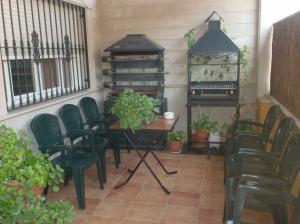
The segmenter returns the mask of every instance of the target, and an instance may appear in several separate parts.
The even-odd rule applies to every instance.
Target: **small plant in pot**
[[[202,142],[207,140],[209,136],[209,133],[217,130],[217,122],[212,120],[209,115],[203,114],[202,115],[198,115],[197,119],[193,121],[192,126],[192,127],[195,131],[194,136],[197,142],[198,141]]]
[[[110,110],[110,112],[114,115],[119,119],[121,128],[130,128],[132,131],[140,129],[144,123],[149,123],[154,119],[154,115],[159,112],[159,100],[155,99],[142,94],[131,89],[126,89],[119,95],[116,101]]]
[[[27,139],[23,132],[18,133],[11,129],[3,125],[0,128],[0,179],[1,184],[5,184],[6,186],[18,188],[18,189],[29,186],[37,195],[42,195],[44,187],[50,186],[54,191],[58,191],[58,185],[63,182],[63,170],[58,166],[53,165],[46,157],[46,156],[40,153],[35,153],[30,149],[28,147],[30,143]]]
[[[186,136],[184,132],[182,131],[173,131],[168,134],[167,142],[168,140],[168,148],[171,153],[181,153],[184,141]]]

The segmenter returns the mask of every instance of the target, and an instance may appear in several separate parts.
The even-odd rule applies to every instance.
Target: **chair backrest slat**
[[[85,129],[84,128],[84,123],[81,116],[80,112],[79,107],[71,104],[66,104],[62,106],[59,112],[59,114],[62,120],[67,132],[78,131]],[[81,136],[82,135],[77,135],[79,136],[73,136],[71,139],[72,141],[77,138]]]
[[[84,114],[88,124],[92,125],[91,126],[95,125],[95,123],[100,117],[100,115],[99,110],[98,110],[96,101],[93,98],[89,97],[85,97],[81,99],[79,104]]]
[[[265,119],[262,132],[262,136],[269,137],[270,134],[280,114],[281,110],[279,105],[273,105],[269,110]]]
[[[64,143],[63,137],[59,123],[58,119],[56,116],[49,114],[40,114],[33,118],[30,125],[32,131],[42,152],[43,153],[47,153],[51,155],[51,154],[57,152],[55,151],[51,152],[51,146],[56,145],[63,145]],[[43,151],[47,149],[45,148],[49,149],[47,151]]]

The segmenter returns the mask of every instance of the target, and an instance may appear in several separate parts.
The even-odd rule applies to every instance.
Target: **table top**
[[[142,128],[137,131],[155,131],[168,132],[172,131],[179,118],[178,114],[177,116],[176,114],[173,119],[165,119],[163,115],[156,115],[152,122],[143,125]],[[116,121],[111,127],[110,125],[110,130],[127,130],[122,128],[121,129],[119,121]]]

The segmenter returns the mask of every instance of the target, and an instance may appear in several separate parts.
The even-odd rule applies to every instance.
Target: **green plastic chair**
[[[284,147],[283,147],[287,141],[294,128],[294,123],[292,118],[287,117],[287,118],[282,119],[276,132],[273,140],[264,138],[264,142],[265,141],[272,143],[271,152],[267,152],[265,148],[255,148],[257,149],[249,148],[240,148],[238,143],[234,153],[231,156],[227,157],[228,161],[227,162],[227,169],[226,174],[227,172],[227,178],[235,175],[234,172],[243,172],[248,167],[253,173],[256,169],[258,172],[262,172],[263,167],[267,167],[267,171],[271,170],[274,159],[278,159],[282,154]]]
[[[30,126],[39,146],[39,150],[43,153],[55,158],[51,160],[54,164],[60,165],[65,171],[71,170],[74,180],[77,197],[78,206],[81,210],[85,208],[85,197],[84,174],[85,170],[91,166],[96,163],[97,165],[99,184],[100,182],[100,188],[103,189],[103,181],[101,176],[100,167],[100,163],[99,158],[96,154],[96,146],[94,137],[94,133],[91,131],[87,131],[81,134],[77,133],[76,132],[76,136],[85,138],[87,137],[91,140],[89,145],[85,145],[83,149],[79,146],[74,147],[73,143],[69,146],[64,144],[64,140],[65,138],[62,133],[57,117],[53,115],[49,114],[40,114],[35,117],[31,122]],[[67,138],[72,138],[75,136],[71,133],[67,133]],[[88,147],[88,151],[85,149]]]
[[[236,186],[232,180],[231,185],[227,185],[226,200],[234,204],[234,219],[238,224],[244,207],[248,207],[263,210],[270,210],[274,209],[273,204],[280,199],[270,192],[277,192],[281,194],[289,194],[300,169],[300,140],[299,135],[293,135],[289,140],[283,153],[281,161],[274,159],[275,166],[269,174],[247,173],[242,173],[236,182]],[[281,207],[276,211],[274,211],[274,216],[276,220],[286,220],[286,207]],[[227,208],[226,219],[231,219],[231,211]],[[283,221],[279,222],[282,223],[286,223]],[[229,203],[226,204],[228,207]]]
[[[224,175],[224,184],[226,183],[226,179],[228,175],[227,170],[228,165],[227,162],[231,160],[230,156],[235,153],[237,148],[241,147],[248,148],[253,148],[264,149],[277,120],[278,120],[281,110],[279,105],[273,105],[269,110],[265,119],[264,123],[262,124],[256,122],[245,120],[236,120],[233,125],[234,127],[233,133],[231,138],[226,141],[224,145],[225,150]],[[260,132],[242,131],[238,130],[239,124],[245,124],[250,125],[254,127],[259,127],[263,130]]]
[[[227,141],[225,145],[226,149],[226,156],[231,155],[233,152],[236,142],[239,141],[239,145],[242,147],[251,147],[256,146],[260,147],[265,144],[264,138],[269,138],[270,135],[273,129],[275,124],[279,117],[281,110],[279,105],[273,105],[269,110],[266,116],[265,120],[263,124],[251,121],[245,120],[236,120],[233,125],[233,130],[232,137]],[[238,130],[238,128],[240,124],[246,124],[251,126],[255,128],[261,128],[261,132],[247,131],[242,131]]]
[[[81,108],[86,119],[87,124],[88,124],[90,129],[95,129],[99,132],[98,136],[107,138],[109,141],[109,146],[113,149],[116,169],[117,168],[118,169],[121,161],[120,154],[120,148],[118,143],[113,139],[117,137],[112,135],[109,131],[108,125],[105,119],[99,112],[96,101],[93,98],[89,97],[84,97],[80,100],[79,104]]]
[[[90,144],[95,138],[95,145],[98,157],[100,162],[100,166],[101,176],[103,177],[103,181],[106,182],[106,171],[105,156],[105,152],[108,146],[108,140],[105,138],[99,136],[99,131],[95,130],[85,129],[85,125],[82,119],[79,107],[71,104],[65,104],[60,108],[59,114],[61,118],[66,129],[67,135],[70,135],[70,140],[73,147],[77,147],[81,149],[90,150],[90,148],[85,146]],[[82,138],[82,134],[90,132],[94,133],[93,138],[86,136]]]

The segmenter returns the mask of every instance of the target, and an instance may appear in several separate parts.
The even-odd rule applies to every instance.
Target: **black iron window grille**
[[[1,64],[4,80],[4,84],[6,95],[7,109],[11,110],[55,98],[60,96],[67,95],[89,88],[89,74],[85,11],[82,7],[59,0],[0,0],[0,44]]]

